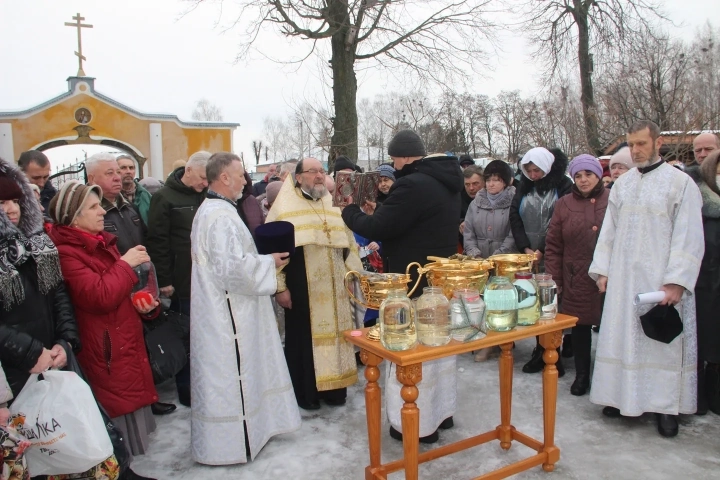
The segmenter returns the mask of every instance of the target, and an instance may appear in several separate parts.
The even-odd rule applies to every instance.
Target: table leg
[[[364,375],[367,381],[365,390],[366,415],[369,446],[370,464],[370,468],[378,467],[381,463],[381,390],[377,382],[380,376],[378,365],[382,362],[382,358],[365,350],[361,350],[360,357],[364,365],[366,365]]]
[[[401,396],[405,402],[401,410],[403,441],[405,472],[405,476],[406,480],[418,480],[418,474],[419,424],[419,410],[415,402],[418,396],[418,389],[415,385],[422,380],[422,364],[414,364],[406,366],[397,366],[396,375],[398,380],[403,386],[401,389]]]
[[[512,435],[513,428],[511,424],[512,396],[513,366],[514,361],[512,353],[512,343],[499,345],[502,351],[499,361],[500,389],[500,398],[501,424],[498,429],[500,444],[501,448],[507,450],[511,447]]]
[[[557,349],[562,345],[562,331],[555,331],[540,336],[540,342],[544,349],[543,359],[545,363],[545,367],[543,371],[543,407],[544,441],[543,450],[547,455],[547,461],[543,464],[543,468],[546,472],[550,472],[554,470],[554,465],[559,459],[559,449],[555,446],[554,441],[557,399],[558,373],[557,369],[555,365],[558,359],[558,354]]]

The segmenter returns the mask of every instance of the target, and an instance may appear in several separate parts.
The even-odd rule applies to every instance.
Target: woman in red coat
[[[103,194],[99,186],[84,186],[75,180],[65,183],[50,203],[49,212],[55,223],[50,234],[59,251],[62,270],[74,307],[83,349],[78,355],[78,360],[97,399],[125,434],[133,454],[143,454],[147,448],[148,434],[156,428],[150,405],[158,400],[145,346],[141,315],[151,314],[158,303],[135,309],[130,297],[134,284],[139,280],[132,268],[150,260],[143,246],[134,247],[121,257],[115,245],[116,237],[104,231],[104,211],[99,204]]]
[[[576,371],[576,378],[571,387],[571,394],[578,396],[583,395],[588,391],[590,383],[591,343],[591,327],[600,323],[603,299],[595,283],[588,275],[589,268],[608,204],[609,190],[604,187],[602,181],[603,170],[599,161],[593,156],[585,154],[577,157],[570,164],[569,171],[575,182],[569,195],[564,196],[557,201],[546,239],[545,262],[546,271],[552,275],[558,286],[558,293],[562,294],[561,313],[579,317],[578,325],[572,329],[572,341]]]

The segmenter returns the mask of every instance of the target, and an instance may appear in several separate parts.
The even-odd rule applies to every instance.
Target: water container
[[[417,327],[418,341],[424,345],[431,346],[441,346],[449,343],[450,339],[450,313],[449,315],[450,304],[443,292],[441,287],[425,287],[422,294],[418,299],[416,303]]]
[[[516,289],[506,276],[496,276],[491,278],[490,282],[486,286],[484,294],[484,300],[486,304],[486,319],[487,329],[500,332],[512,330],[517,326],[518,316],[517,310],[518,306]]]
[[[412,302],[407,296],[406,291],[401,289],[389,290],[387,297],[381,304],[379,313],[380,335],[380,339],[383,346],[388,350],[397,351],[407,350],[413,348],[417,343],[417,335],[414,317],[414,311]]]

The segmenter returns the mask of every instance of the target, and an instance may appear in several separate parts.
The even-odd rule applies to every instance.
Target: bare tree
[[[264,145],[262,140],[253,140],[252,143],[253,153],[255,157],[256,163],[256,165],[259,164],[260,159]]]
[[[521,98],[519,91],[513,91],[511,92],[502,92],[496,97],[495,106],[495,112],[496,114],[502,141],[505,145],[507,154],[507,159],[511,162],[516,162],[521,152],[527,149],[528,145],[526,129],[527,128],[526,117],[527,101]]]
[[[191,115],[193,120],[200,121],[222,121],[223,119],[221,109],[216,105],[204,98],[202,98],[196,102],[196,106]]]
[[[581,99],[587,142],[592,151],[599,152],[601,148],[598,126],[596,103],[592,77],[594,66],[594,58],[601,58],[610,51],[631,45],[634,34],[649,28],[651,20],[664,19],[663,14],[652,0],[550,0],[546,1],[526,0],[524,29],[536,46],[535,58],[544,59],[546,67],[546,77],[549,81],[568,62],[577,61],[580,75]]]
[[[417,77],[429,80],[444,81],[459,75],[467,75],[468,68],[484,61],[485,57],[482,45],[492,32],[492,25],[482,16],[491,0],[425,0],[420,4],[409,5],[404,2],[385,0],[240,0],[240,15],[235,22],[245,24],[248,17],[255,19],[248,25],[241,43],[240,57],[245,57],[253,46],[259,47],[257,40],[268,24],[274,25],[281,34],[306,40],[308,50],[306,58],[329,43],[334,107],[332,144],[330,154],[331,162],[337,155],[344,154],[353,159],[357,159],[358,127],[356,100],[357,91],[356,62],[364,62],[385,67],[408,67]],[[196,6],[207,0],[191,0]]]

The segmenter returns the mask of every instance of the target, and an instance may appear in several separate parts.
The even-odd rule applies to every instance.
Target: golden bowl
[[[455,290],[462,289],[476,289],[482,293],[489,276],[489,272],[494,266],[492,261],[480,259],[456,259],[452,258],[448,259],[442,259],[434,257],[429,257],[433,262],[425,265],[422,270],[426,275],[429,285],[434,286],[441,287],[445,296],[449,299],[451,299]]]
[[[488,260],[492,261],[495,265],[495,275],[507,277],[511,282],[515,280],[514,276],[516,272],[532,272],[533,263],[536,258],[534,254],[503,254],[491,256]]]

